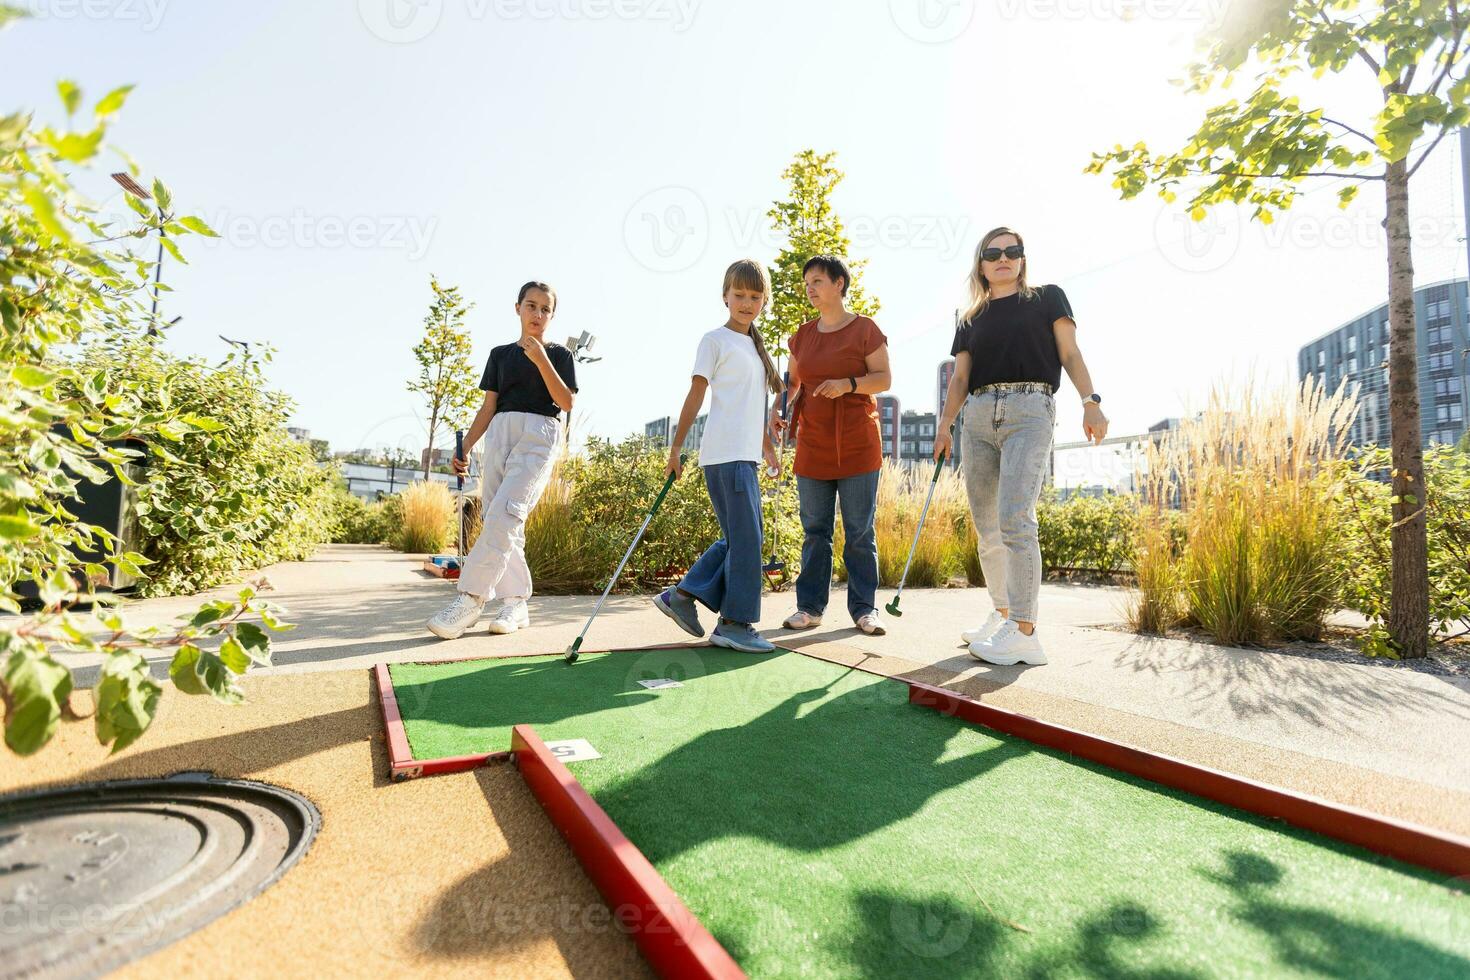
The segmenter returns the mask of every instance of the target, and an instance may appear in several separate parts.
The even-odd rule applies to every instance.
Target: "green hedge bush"
[[[89,375],[101,373],[109,390],[128,390],[147,411],[182,411],[193,426],[162,426],[162,437],[150,447],[143,481],[138,485],[137,513],[143,537],[141,551],[151,562],[136,590],[142,596],[189,594],[220,584],[244,571],[283,561],[304,559],[331,537],[334,514],[334,474],[317,464],[309,447],[292,439],[285,429],[293,405],[288,397],[267,387],[260,361],[234,352],[216,367],[199,358],[179,358],[147,340],[102,341],[83,349],[76,368]]]

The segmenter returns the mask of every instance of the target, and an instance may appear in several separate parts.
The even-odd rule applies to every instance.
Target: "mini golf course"
[[[589,654],[572,667],[555,655],[380,667],[377,675],[391,742],[399,724],[416,768],[394,761],[407,776],[436,771],[433,760],[460,760],[460,769],[514,749],[523,774],[605,895],[608,870],[635,849],[696,921],[694,932],[724,948],[703,960],[708,972],[774,976],[1284,976],[1448,977],[1470,975],[1470,898],[1464,885],[1467,843],[1310,801],[1306,823],[1439,868],[1431,870],[1152,781],[965,720],[975,713],[944,693],[794,653],[757,657],[703,647]],[[548,803],[540,787],[560,781],[559,790],[584,796],[577,819],[614,839],[610,849],[589,858],[564,820],[577,806]],[[1179,764],[1116,746],[1123,760],[1153,774]],[[1254,806],[1280,792],[1213,773],[1245,788]],[[656,967],[669,972],[635,922],[627,926]]]

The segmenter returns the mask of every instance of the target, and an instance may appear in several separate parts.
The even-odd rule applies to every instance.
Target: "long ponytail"
[[[765,267],[753,259],[741,259],[732,264],[726,271],[722,288],[722,295],[726,295],[735,288],[761,291],[764,305],[769,299],[772,291],[769,276]],[[749,332],[765,371],[767,385],[772,394],[779,394],[783,389],[782,381],[758,328],[752,323]]]

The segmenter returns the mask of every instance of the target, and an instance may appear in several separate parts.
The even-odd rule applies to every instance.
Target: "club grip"
[[[456,437],[455,460],[463,459],[464,452],[463,447],[463,440],[464,434],[463,430],[456,430],[455,437]],[[456,472],[457,489],[462,491],[464,486],[463,476]]]
[[[788,403],[788,397],[790,381],[789,371],[783,372],[783,385],[781,401],[781,416],[783,420],[787,419]]]
[[[669,473],[666,478],[664,484],[654,502],[649,513],[650,518],[656,514],[664,499],[671,488],[676,478],[675,473]],[[681,472],[688,458],[688,453],[681,453],[679,458],[680,468]]]

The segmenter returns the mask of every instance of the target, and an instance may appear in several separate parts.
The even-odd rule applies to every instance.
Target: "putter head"
[[[787,564],[773,553],[762,567],[762,571],[768,574],[772,574],[785,571]]]
[[[578,636],[573,642],[564,656],[564,662],[569,665],[574,664],[579,659],[579,649],[582,643],[582,637]]]
[[[902,614],[899,609],[899,597],[897,595],[890,603],[885,606],[887,612],[896,617],[901,617]]]

